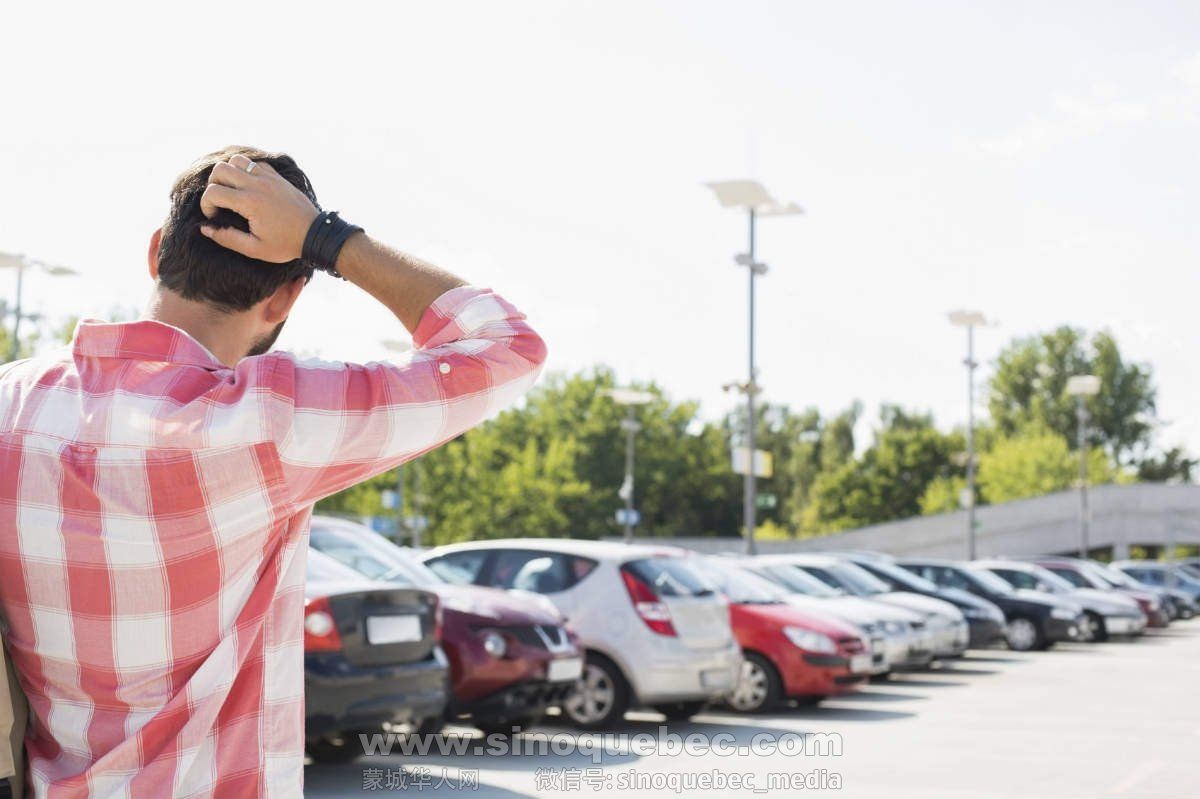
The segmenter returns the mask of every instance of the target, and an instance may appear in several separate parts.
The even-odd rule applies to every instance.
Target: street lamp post
[[[977,554],[976,535],[976,473],[974,431],[975,391],[975,371],[979,364],[975,359],[974,346],[974,332],[976,327],[987,324],[987,318],[979,311],[959,310],[948,313],[948,317],[952,325],[967,329],[967,356],[963,362],[967,369],[968,383],[968,414],[966,442],[967,446],[967,489],[964,497],[967,514],[967,532],[968,560],[974,560]]]
[[[624,502],[623,513],[617,513],[624,530],[623,539],[626,544],[632,543],[635,523],[634,488],[635,438],[641,427],[636,418],[635,411],[637,406],[646,404],[654,400],[654,395],[648,392],[631,389],[615,388],[607,392],[616,404],[625,406],[627,411],[626,416],[619,425],[626,435],[625,470],[624,480],[617,494]]]
[[[24,275],[26,269],[36,269],[52,276],[78,276],[76,271],[67,267],[51,265],[19,254],[0,253],[0,268],[12,268],[16,270],[16,287],[15,300],[12,312],[13,316],[12,336],[8,360],[16,360],[20,352],[20,329],[23,319],[35,319],[35,315],[25,314],[22,306]]]
[[[748,453],[744,478],[744,500],[745,548],[747,554],[755,555],[756,503],[757,486],[755,470],[756,424],[755,396],[760,388],[757,382],[755,335],[756,307],[755,278],[767,272],[768,266],[755,260],[756,224],[759,217],[803,214],[803,209],[795,203],[782,203],[773,198],[758,181],[736,180],[705,184],[714,191],[721,206],[738,208],[747,211],[749,227],[747,253],[735,256],[735,263],[748,269],[748,378],[746,384],[740,387],[746,397],[746,445]]]
[[[1090,421],[1085,398],[1097,395],[1101,388],[1100,378],[1094,375],[1077,375],[1069,378],[1066,387],[1067,394],[1076,398],[1077,434],[1077,447],[1079,455],[1080,535],[1080,557],[1086,559],[1090,548],[1089,538],[1090,510],[1088,492],[1087,449],[1087,429]]]

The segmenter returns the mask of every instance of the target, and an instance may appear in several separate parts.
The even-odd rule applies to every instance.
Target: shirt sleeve
[[[357,364],[298,359],[282,352],[273,367],[272,394],[285,405],[274,436],[291,498],[299,505],[309,504],[399,465],[451,439],[509,406],[535,383],[546,356],[545,344],[516,308],[489,290],[462,286],[443,294],[426,310],[413,336],[414,350],[398,360]]]

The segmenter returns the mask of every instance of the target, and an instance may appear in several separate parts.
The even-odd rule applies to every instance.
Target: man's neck
[[[145,314],[146,318],[165,323],[184,331],[208,350],[223,364],[232,368],[244,357],[249,347],[248,336],[238,335],[244,325],[238,314],[224,314],[203,303],[185,299],[168,290],[158,288],[152,297]]]

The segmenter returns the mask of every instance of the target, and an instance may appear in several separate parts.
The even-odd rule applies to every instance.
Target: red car
[[[313,517],[309,546],[373,580],[421,588],[438,595],[442,611],[441,641],[449,664],[451,695],[444,715],[424,719],[417,729],[427,733],[439,730],[444,720],[466,720],[486,733],[510,733],[513,727],[526,727],[539,720],[548,708],[560,705],[581,675],[583,662],[574,634],[569,631],[555,606],[541,596],[518,594],[490,588],[446,583],[409,553],[368,528],[343,520],[324,517]]]
[[[744,712],[760,712],[768,710],[787,699],[795,699],[804,704],[814,704],[830,696],[853,690],[868,677],[872,662],[871,652],[859,630],[848,623],[789,605],[785,593],[771,582],[728,563],[698,558],[694,564],[729,600],[732,627],[745,659],[739,683],[726,701],[732,709]]]

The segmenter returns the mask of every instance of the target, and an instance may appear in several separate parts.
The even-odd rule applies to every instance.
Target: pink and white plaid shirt
[[[300,797],[303,783],[304,699],[302,608],[308,526],[312,503],[443,443],[508,405],[533,385],[545,356],[544,344],[512,306],[490,291],[464,287],[445,293],[426,312],[414,337],[415,351],[403,362],[360,365],[298,360],[284,352],[246,358],[231,370],[183,331],[155,321],[79,324],[72,347],[0,368],[0,604],[15,665],[32,706],[27,745],[30,784],[36,797]]]

